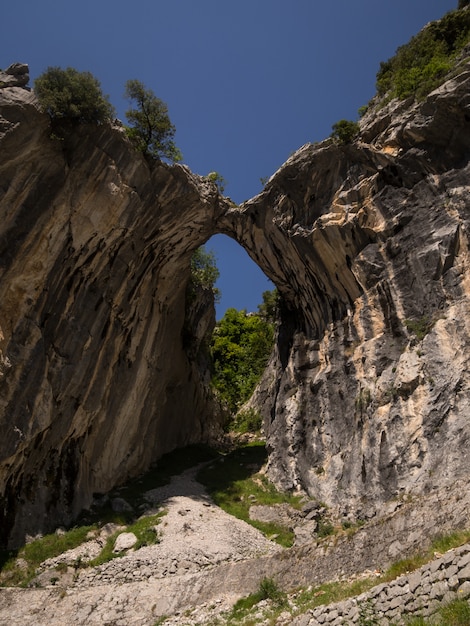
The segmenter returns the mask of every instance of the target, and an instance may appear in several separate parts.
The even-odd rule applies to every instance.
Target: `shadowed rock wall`
[[[0,189],[2,217],[0,225],[1,336],[0,455],[0,526],[4,539],[12,528],[13,540],[68,520],[89,502],[93,492],[102,492],[145,469],[156,458],[175,447],[207,439],[218,426],[204,376],[198,365],[198,348],[215,320],[213,299],[197,317],[185,301],[191,253],[214,232],[214,221],[223,204],[214,185],[207,184],[183,167],[148,163],[133,151],[119,128],[83,127],[64,142],[50,137],[49,119],[38,111],[32,93],[19,88],[1,89],[1,136]],[[197,331],[188,339],[184,330],[186,312]]]

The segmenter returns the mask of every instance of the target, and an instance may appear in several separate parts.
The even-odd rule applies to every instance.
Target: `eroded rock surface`
[[[354,521],[385,512],[403,494],[424,493],[469,475],[469,293],[468,270],[470,115],[470,71],[465,71],[416,105],[392,103],[384,110],[372,112],[362,122],[361,141],[341,148],[329,142],[304,146],[272,177],[264,193],[245,204],[236,235],[246,248],[254,250],[258,263],[269,248],[272,276],[285,298],[285,308],[276,352],[252,403],[263,410],[270,457],[268,475],[284,489],[302,489],[333,507],[340,516]]]
[[[285,489],[303,489],[352,521],[386,511],[404,494],[424,493],[468,476],[469,343],[468,254],[470,119],[470,70],[466,69],[420,103],[391,103],[382,109],[372,108],[362,122],[361,140],[343,147],[330,141],[301,147],[270,180],[263,193],[238,208],[219,195],[215,186],[182,166],[148,162],[133,151],[120,127],[79,127],[63,142],[52,136],[48,120],[38,109],[34,94],[17,86],[0,89],[0,283],[3,291],[0,306],[0,542],[20,543],[26,536],[68,521],[99,492],[103,492],[146,469],[153,460],[176,446],[209,439],[218,429],[217,412],[209,394],[202,347],[213,322],[213,313],[186,298],[191,253],[216,232],[234,237],[276,284],[282,296],[282,319],[273,360],[252,402],[263,411],[270,458],[268,475]]]
[[[218,425],[198,353],[215,319],[213,303],[198,310],[198,298],[185,302],[191,253],[214,232],[214,223],[225,202],[219,197],[215,186],[190,173],[186,167],[149,164],[130,147],[121,128],[83,127],[63,142],[52,136],[47,116],[39,112],[33,93],[14,87],[0,90],[0,181],[1,224],[0,229],[0,279],[2,286],[0,321],[0,419],[2,434],[0,445],[0,534],[14,543],[58,523],[65,523],[90,502],[93,492],[102,492],[147,468],[151,461],[177,446],[209,439]]]

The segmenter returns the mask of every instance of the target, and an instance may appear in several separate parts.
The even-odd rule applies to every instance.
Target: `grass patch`
[[[126,527],[126,531],[135,533],[138,539],[137,548],[157,542],[158,536],[152,529],[162,514],[140,518],[140,507],[149,506],[143,495],[149,490],[169,483],[172,477],[200,463],[213,459],[218,453],[208,447],[195,445],[180,449],[163,456],[149,471],[118,489],[112,491],[108,496],[103,498],[103,504],[83,512],[76,521],[74,526],[62,534],[54,533],[49,534],[13,551],[4,551],[0,553],[0,586],[26,586],[35,577],[38,566],[47,559],[56,557],[66,551],[77,547],[86,541],[89,531],[98,531],[104,524],[111,523]],[[112,552],[117,533],[108,539],[102,553],[90,564],[98,565],[118,556]],[[132,510],[119,512],[113,510],[111,500],[118,495],[131,505]]]
[[[416,570],[434,559],[436,553],[444,553],[451,549],[455,548],[464,544],[470,542],[470,529],[468,530],[457,531],[444,535],[440,535],[435,538],[428,550],[398,561],[391,565],[384,573],[381,578],[381,582],[388,582],[402,575]]]
[[[272,578],[264,578],[260,583],[258,590],[254,593],[238,600],[227,618],[228,622],[239,621],[244,619],[255,606],[264,600],[271,600],[275,612],[287,605],[287,594],[280,589]]]
[[[269,505],[287,503],[296,508],[300,507],[300,498],[286,493],[279,492],[260,471],[267,459],[267,453],[264,443],[258,442],[242,446],[203,468],[198,474],[197,479],[205,486],[216,504],[228,513],[249,523],[267,536],[277,535],[276,541],[286,547],[293,546],[294,533],[283,526],[254,521],[249,519],[249,508],[253,504]]]
[[[365,593],[377,585],[388,582],[403,574],[411,572],[435,558],[435,551],[443,552],[470,542],[470,530],[464,530],[437,537],[427,552],[399,561],[391,566],[383,575],[349,581],[329,582],[314,588],[300,589],[296,592],[288,595],[282,593],[282,607],[277,606],[275,602],[264,609],[263,623],[274,625],[278,616],[281,611],[289,611],[293,617],[301,615],[319,606],[332,604]],[[468,626],[470,622],[470,606],[467,601],[459,599],[443,606],[430,618],[412,617],[406,622],[407,626]],[[239,600],[230,613],[215,621],[214,625],[242,624],[246,626],[260,622],[255,617],[250,618],[250,611],[257,611],[256,606],[262,598],[259,591]],[[360,624],[371,625],[379,624],[370,606],[366,600],[360,607]]]
[[[158,533],[154,527],[159,524],[161,519],[166,513],[163,511],[155,515],[147,516],[142,517],[134,523],[114,533],[108,538],[104,547],[100,554],[88,564],[93,567],[101,565],[115,558],[123,556],[123,553],[119,552],[117,553],[113,551],[116,539],[121,532],[131,532],[135,534],[137,538],[137,542],[133,549],[136,550],[142,547],[159,543]]]
[[[19,586],[24,587],[33,579],[40,564],[46,560],[58,556],[63,553],[80,545],[86,541],[89,532],[94,530],[98,527],[94,526],[85,526],[75,527],[67,531],[63,534],[50,534],[29,543],[17,551],[10,553],[10,556],[3,565],[0,576],[0,586]]]
[[[422,341],[426,335],[430,332],[435,322],[433,319],[428,316],[424,316],[417,319],[408,319],[404,320],[404,324],[409,332],[414,334],[418,340],[418,341]]]

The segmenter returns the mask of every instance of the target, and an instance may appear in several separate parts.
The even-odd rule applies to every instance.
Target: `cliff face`
[[[205,440],[217,429],[216,411],[209,397],[198,348],[212,322],[207,310],[185,301],[191,253],[215,232],[234,236],[277,286],[283,298],[282,322],[273,359],[252,402],[262,409],[270,457],[268,473],[281,487],[305,489],[352,519],[379,513],[397,497],[444,485],[468,474],[469,333],[468,256],[470,109],[470,72],[464,72],[417,105],[393,103],[363,119],[360,141],[342,147],[330,142],[302,147],[272,178],[261,195],[235,209],[211,185],[182,166],[150,165],[132,150],[119,128],[82,127],[63,142],[51,137],[48,119],[38,111],[33,94],[19,87],[0,88],[0,283],[2,287],[0,313],[0,542],[16,543],[29,534],[70,520],[92,497],[144,469],[160,455],[179,445]]]
[[[364,117],[359,142],[342,148],[328,143],[302,147],[270,181],[265,192],[244,206],[244,216],[261,225],[264,249],[271,247],[272,264],[280,263],[273,274],[288,304],[275,355],[251,403],[263,409],[269,452],[269,477],[286,489],[301,487],[333,507],[339,515],[353,520],[379,514],[399,505],[400,498],[437,488],[469,474],[469,285],[468,271],[470,116],[470,73],[468,69],[418,104],[395,102]],[[278,232],[285,232],[289,250],[276,255]],[[248,247],[255,244],[241,223],[239,237]]]
[[[101,127],[80,129],[65,142],[50,137],[49,119],[39,112],[31,92],[18,88],[0,89],[1,107],[1,198],[0,251],[2,295],[0,307],[1,349],[0,442],[0,527],[6,536],[12,528],[11,542],[23,539],[24,533],[47,529],[55,522],[66,522],[91,500],[92,492],[102,492],[145,469],[154,459],[177,446],[207,439],[217,426],[203,373],[198,365],[198,347],[214,319],[213,304],[198,314],[196,301],[186,307],[185,296],[191,253],[213,233],[215,219],[224,206],[214,187],[182,167],[157,164],[150,166],[131,149],[120,130]],[[186,313],[196,333],[188,338],[184,332]]]

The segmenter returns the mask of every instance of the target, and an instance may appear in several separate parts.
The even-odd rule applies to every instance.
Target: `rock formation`
[[[207,439],[218,425],[198,356],[199,347],[212,321],[204,308],[198,313],[199,298],[185,303],[191,253],[212,234],[217,216],[225,205],[213,185],[190,173],[186,167],[147,163],[128,143],[121,128],[81,127],[64,142],[52,136],[48,118],[39,111],[33,94],[18,87],[0,89],[1,181],[0,271],[2,288],[0,320],[0,417],[0,525],[3,543],[9,533],[11,542],[23,541],[25,532],[43,531],[57,522],[64,523],[90,502],[93,492],[102,492],[147,468],[152,461],[175,447]]]
[[[252,403],[263,408],[269,452],[269,476],[285,489],[303,488],[351,520],[369,517],[397,505],[399,498],[437,488],[469,474],[469,298],[468,265],[470,118],[470,67],[466,69],[420,103],[394,101],[382,109],[373,108],[361,123],[360,141],[340,147],[331,142],[304,146],[274,175],[262,194],[245,205],[236,236],[248,248],[255,249],[259,264],[269,248],[270,274],[284,296],[286,306],[276,352]]]
[[[64,142],[51,135],[48,118],[39,111],[33,93],[17,86],[0,89],[0,283],[3,291],[0,306],[0,543],[20,543],[25,536],[71,520],[98,493],[144,470],[163,453],[179,445],[207,439],[218,429],[216,411],[208,390],[200,348],[212,322],[206,308],[188,302],[189,261],[193,251],[215,233],[224,233],[236,239],[278,287],[282,297],[282,319],[271,363],[252,401],[263,413],[270,457],[268,470],[272,479],[285,489],[302,488],[353,521],[382,512],[401,497],[443,486],[468,475],[469,336],[468,256],[470,109],[468,66],[422,102],[392,102],[380,109],[374,106],[362,121],[360,139],[347,146],[328,141],[301,147],[270,180],[262,194],[235,208],[212,185],[183,166],[149,163],[132,149],[120,127],[78,127]]]

